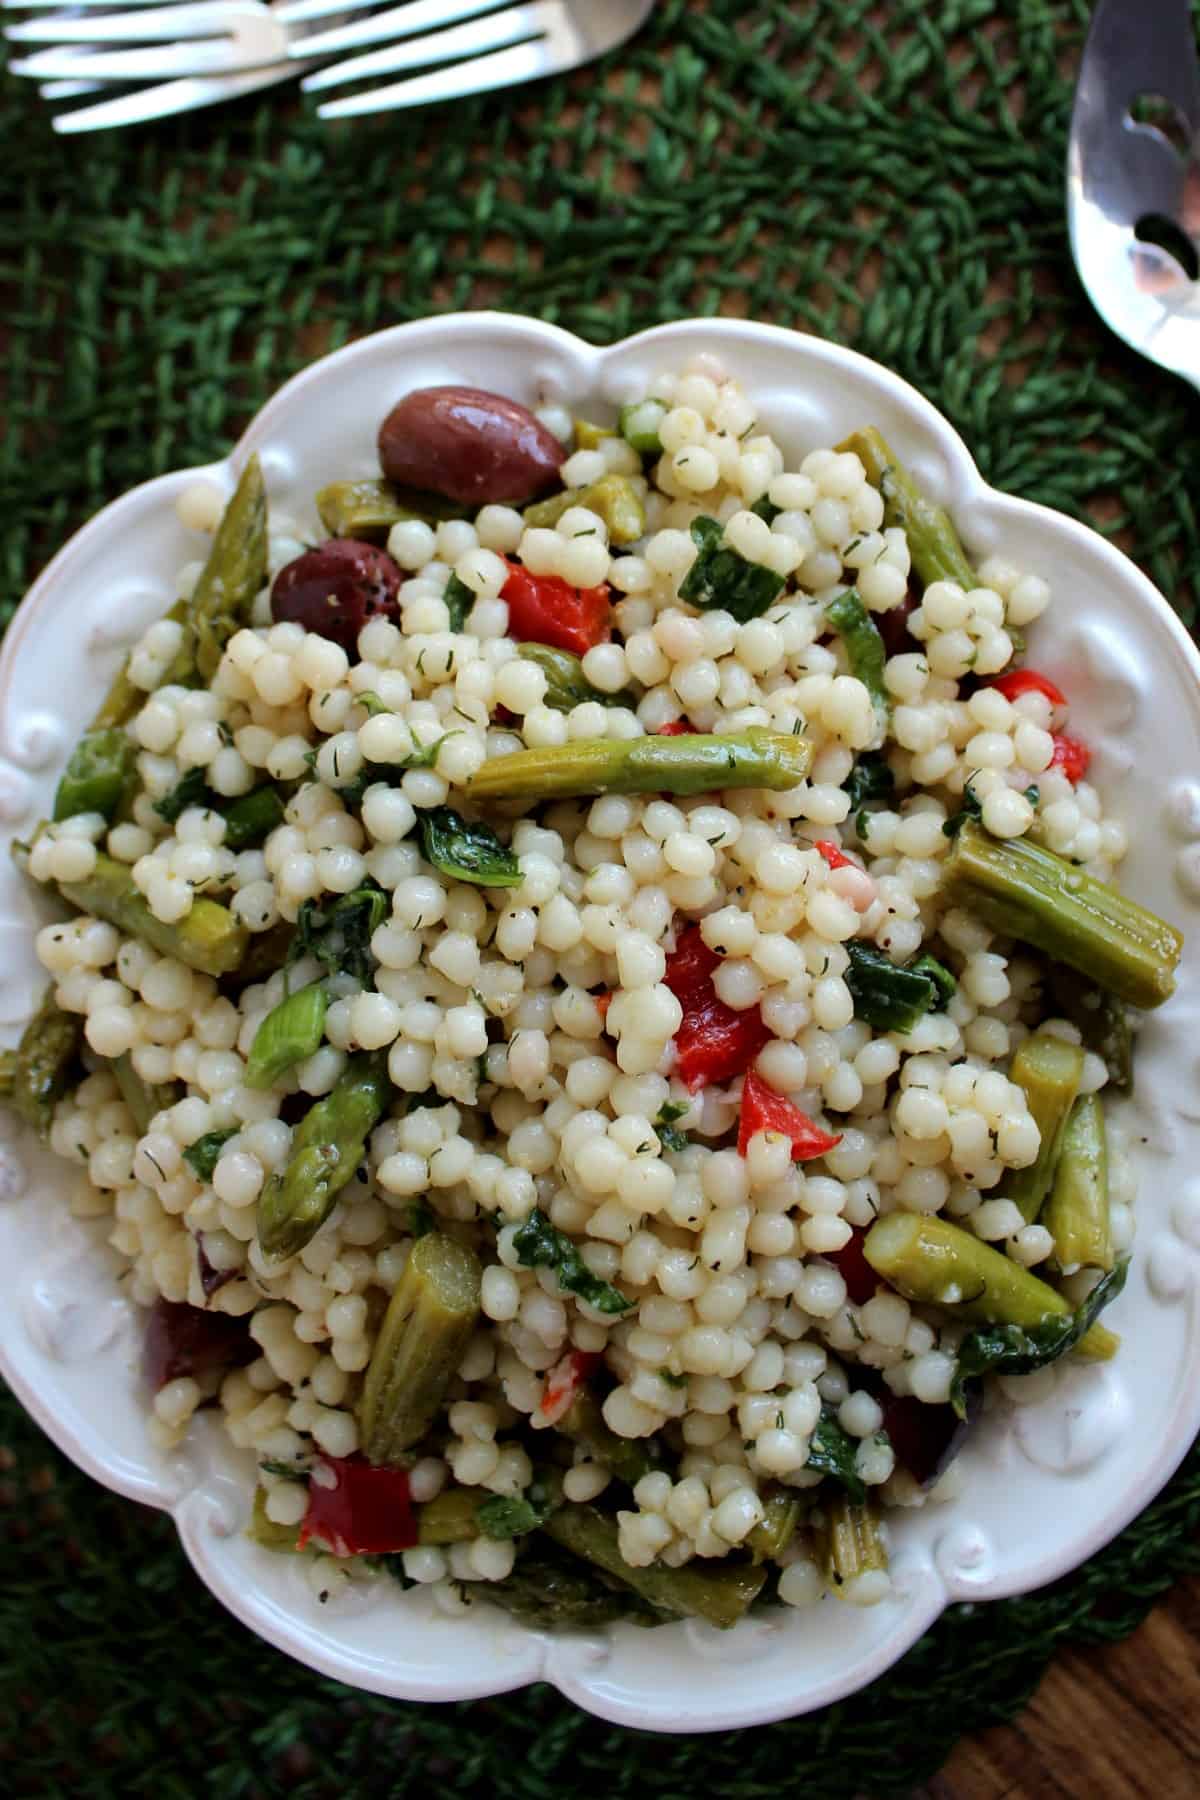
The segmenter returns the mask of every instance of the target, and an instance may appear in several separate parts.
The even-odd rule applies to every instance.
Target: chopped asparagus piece
[[[90,729],[95,731],[127,724],[139,711],[148,698],[146,691],[134,685],[128,676],[128,658],[126,658],[93,720]],[[187,618],[188,602],[181,599],[175,602],[165,615],[166,620],[182,622]]]
[[[251,1523],[246,1533],[253,1541],[272,1551],[298,1553],[299,1526],[294,1525],[282,1525],[270,1519],[266,1511],[266,1490],[259,1485],[255,1490]]]
[[[1153,1009],[1171,996],[1183,941],[1180,932],[1147,909],[1028,839],[995,840],[977,823],[965,823],[944,865],[944,889],[947,899],[973,913],[993,930],[1020,940],[1071,966],[1131,1005]]]
[[[886,722],[890,709],[890,698],[884,682],[884,671],[887,657],[882,635],[856,590],[849,588],[826,606],[825,616],[844,644],[851,672],[868,690],[876,713],[880,720]]]
[[[766,1580],[766,1568],[752,1564],[725,1563],[705,1570],[693,1563],[678,1569],[657,1565],[635,1568],[626,1563],[620,1553],[617,1522],[590,1505],[569,1504],[556,1511],[543,1528],[555,1542],[619,1580],[661,1612],[679,1617],[698,1616],[721,1628],[733,1627],[744,1615]]]
[[[1050,1285],[950,1220],[935,1216],[895,1212],[878,1219],[866,1235],[863,1247],[867,1263],[909,1301],[946,1308],[956,1317],[988,1325],[1014,1325],[1029,1329],[1071,1313],[1069,1302]],[[1103,1326],[1093,1326],[1078,1346],[1080,1353],[1094,1360],[1107,1360],[1114,1354],[1118,1341]]]
[[[13,1093],[17,1063],[17,1053],[15,1049],[6,1049],[0,1052],[0,1100],[9,1100]]]
[[[478,1515],[480,1508],[491,1495],[487,1489],[452,1486],[444,1489],[432,1499],[418,1507],[417,1522],[419,1544],[423,1546],[440,1546],[475,1540],[480,1534]]]
[[[455,1375],[480,1311],[481,1268],[474,1252],[439,1232],[429,1232],[415,1243],[390,1300],[365,1377],[360,1412],[360,1439],[366,1455],[374,1463],[395,1463],[427,1432]]]
[[[938,580],[954,581],[968,591],[980,585],[947,511],[924,497],[881,433],[872,426],[851,435],[837,448],[858,454],[870,482],[879,489],[885,504],[885,525],[904,529],[913,566],[924,587]]]
[[[538,665],[548,678],[543,704],[555,710],[569,712],[577,705],[592,702],[612,707],[623,707],[633,710],[637,704],[636,696],[628,690],[609,694],[593,686],[584,674],[581,660],[571,652],[541,643],[526,642],[519,646],[519,656]]]
[[[129,1055],[125,1054],[115,1059],[112,1066],[121,1094],[140,1134],[147,1132],[154,1117],[175,1103],[181,1091],[177,1083],[157,1085],[145,1082],[138,1074]]]
[[[958,1417],[965,1421],[969,1412],[968,1395],[971,1385],[984,1373],[1024,1375],[1053,1364],[1094,1333],[1112,1336],[1095,1322],[1103,1308],[1123,1290],[1128,1263],[1122,1261],[1099,1280],[1078,1309],[1044,1320],[1037,1326],[1025,1327],[1013,1324],[981,1327],[967,1334],[961,1343],[950,1398]]]
[[[350,1059],[332,1091],[311,1107],[294,1132],[288,1161],[271,1175],[258,1200],[258,1241],[264,1255],[280,1259],[294,1255],[308,1243],[332,1211],[338,1193],[354,1175],[363,1158],[369,1133],[383,1114],[391,1093],[384,1056],[362,1053]]]
[[[59,821],[81,813],[99,813],[111,821],[136,782],[136,743],[122,727],[92,728],[80,739],[59,782],[54,802],[54,820]]]
[[[619,1479],[632,1486],[658,1466],[650,1440],[622,1438],[609,1427],[603,1416],[600,1402],[589,1389],[580,1388],[567,1411],[557,1423],[556,1429],[584,1449],[592,1460],[602,1463]]]
[[[756,1564],[777,1560],[790,1543],[798,1526],[802,1510],[801,1500],[794,1491],[779,1487],[765,1497],[763,1518],[752,1529],[744,1541]]]
[[[658,400],[649,398],[622,406],[619,413],[619,428],[621,436],[642,456],[662,454],[660,427],[668,409],[664,403]]]
[[[254,601],[267,582],[267,499],[258,455],[252,454],[218,525],[208,557],[185,611],[183,643],[166,678],[167,682],[212,682],[228,640],[249,622]]]
[[[742,787],[756,787],[779,791],[796,787],[808,774],[812,760],[812,745],[800,736],[774,734],[755,728],[724,736],[702,734],[579,742],[522,751],[487,763],[467,784],[467,795],[480,801],[507,798],[542,799],[610,793],[667,793],[684,796]]]
[[[644,535],[646,527],[645,510],[641,497],[630,476],[611,473],[588,486],[564,492],[526,507],[523,512],[525,524],[531,527],[553,527],[567,510],[576,506],[588,509],[602,518],[608,530],[610,542],[622,547],[635,542]]]
[[[605,440],[614,438],[619,434],[611,428],[601,426],[592,421],[577,417],[574,421],[574,448],[579,449],[596,449]]]
[[[190,911],[179,921],[168,923],[157,918],[134,883],[128,867],[101,853],[91,874],[80,881],[60,885],[63,896],[80,911],[104,919],[128,935],[137,937],[165,956],[170,956],[203,973],[219,976],[238,969],[250,938],[247,930],[227,907],[203,897],[194,900]]]
[[[1090,1267],[1111,1270],[1114,1264],[1109,1203],[1106,1134],[1103,1106],[1098,1094],[1089,1094],[1077,1098],[1065,1129],[1051,1193],[1042,1212],[1042,1222],[1055,1240],[1055,1259],[1061,1268]]]
[[[244,1075],[245,1085],[256,1089],[270,1088],[291,1068],[314,1054],[321,1044],[328,1001],[323,985],[318,981],[288,996],[269,1012],[259,1025],[252,1044]]]
[[[477,1585],[476,1591],[487,1601],[534,1628],[588,1631],[627,1618],[642,1626],[651,1627],[667,1622],[667,1616],[647,1604],[629,1589],[551,1542],[542,1532],[523,1544],[512,1572],[502,1581]]]
[[[1080,1030],[1085,1046],[1104,1060],[1112,1084],[1125,1092],[1132,1087],[1133,1040],[1127,1013],[1120,1001],[1075,970],[1056,962],[1049,969],[1047,979],[1050,1004]]]
[[[295,937],[295,928],[287,920],[282,920],[264,931],[252,934],[241,962],[234,973],[237,980],[229,984],[239,989],[264,981],[286,963]]]
[[[45,1142],[48,1138],[56,1105],[66,1092],[83,1043],[83,1016],[62,1010],[55,1002],[53,982],[46,990],[38,1009],[26,1026],[16,1052],[13,1066],[9,1103]]]
[[[823,1503],[813,1522],[818,1558],[830,1591],[839,1598],[852,1604],[861,1603],[854,1586],[862,1576],[872,1572],[887,1573],[888,1559],[875,1510],[868,1504],[855,1503],[843,1495]],[[872,1602],[878,1595],[872,1592],[869,1597]]]
[[[285,814],[284,801],[277,788],[268,782],[218,809],[223,812],[226,823],[224,847],[236,852],[258,845],[283,822]]]
[[[315,497],[315,504],[325,530],[333,537],[348,537],[369,541],[385,538],[393,525],[414,518],[433,525],[445,520],[470,516],[463,508],[443,497],[402,489],[382,479],[334,482],[319,490]]]
[[[1009,1071],[1010,1079],[1024,1090],[1029,1109],[1039,1129],[1040,1147],[1034,1163],[1007,1176],[1003,1196],[1018,1205],[1027,1224],[1036,1220],[1052,1184],[1070,1112],[1077,1096],[1083,1068],[1083,1052],[1076,1046],[1041,1031],[1024,1040],[1014,1056]]]

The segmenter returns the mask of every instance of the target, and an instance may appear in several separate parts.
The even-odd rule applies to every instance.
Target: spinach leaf
[[[388,915],[388,899],[382,888],[369,878],[362,886],[326,905],[311,899],[301,904],[289,958],[291,962],[306,954],[313,954],[328,972],[349,974],[365,984],[373,974],[375,962],[370,946],[373,933]]]
[[[308,1485],[309,1471],[294,1463],[270,1459],[265,1459],[258,1462],[261,1471],[291,1482]]]
[[[951,996],[943,991],[945,981],[955,986],[952,976],[938,964],[940,975],[936,980],[930,970],[914,964],[906,967],[896,966],[877,948],[859,940],[852,940],[845,945],[850,961],[844,979],[853,999],[855,1017],[882,1031],[909,1032],[926,1012],[943,1008]]]
[[[1076,1347],[1102,1311],[1120,1293],[1125,1283],[1129,1261],[1124,1259],[1102,1278],[1075,1312],[1049,1316],[1033,1327],[1006,1325],[978,1327],[967,1334],[960,1345],[950,1398],[958,1417],[965,1418],[967,1410],[966,1386],[972,1379],[988,1373],[1024,1375],[1051,1364]]]
[[[443,592],[442,598],[450,614],[450,629],[455,632],[463,631],[466,620],[478,597],[473,591],[454,574],[452,574]]]
[[[895,786],[895,775],[881,752],[865,752],[858,757],[842,788],[850,796],[851,810],[861,809],[868,801],[891,799]]]
[[[654,1128],[664,1149],[675,1152],[683,1151],[689,1147],[691,1141],[687,1134],[674,1129],[674,1121],[690,1111],[687,1102],[664,1102],[654,1121]]]
[[[711,517],[701,516],[693,520],[690,530],[699,552],[679,588],[680,598],[703,610],[723,609],[743,624],[765,613],[784,590],[785,579],[766,566],[750,562],[735,551],[723,546],[724,526]]]
[[[424,857],[433,866],[453,879],[487,886],[510,887],[519,885],[523,879],[517,857],[501,843],[492,829],[482,822],[467,821],[448,807],[442,806],[419,813],[418,820]]]
[[[513,1246],[523,1267],[545,1266],[555,1270],[561,1287],[582,1299],[600,1312],[611,1315],[625,1313],[635,1304],[611,1284],[594,1275],[585,1263],[573,1241],[553,1225],[545,1213],[536,1207],[514,1233]]]
[[[748,509],[771,526],[783,509],[771,501],[765,494]]]
[[[355,777],[348,783],[335,789],[344,806],[351,810],[359,808],[367,791],[371,786],[381,783],[396,785],[403,774],[409,770],[433,767],[445,736],[457,735],[452,731],[425,745],[417,745],[411,754],[398,763],[365,762]],[[389,711],[381,703],[380,710]]]
[[[232,1127],[212,1131],[203,1135],[183,1150],[183,1157],[200,1181],[211,1182],[221,1148],[236,1132],[237,1128]]]
[[[977,821],[982,817],[982,806],[969,781],[965,785],[962,798],[963,802],[961,809],[946,820],[942,828],[943,836],[954,839],[968,820]]]
[[[176,785],[164,796],[153,803],[154,809],[167,823],[174,824],[186,809],[197,806],[210,807],[212,798],[206,782],[204,768],[194,767],[187,770]]]
[[[855,1462],[858,1440],[850,1437],[841,1426],[833,1409],[825,1404],[812,1435],[807,1466],[835,1479],[842,1485],[851,1501],[860,1505],[866,1501],[865,1483],[857,1472]]]
[[[939,960],[929,953],[922,953],[906,966],[907,973],[926,975],[933,983],[937,996],[929,1010],[944,1011],[957,992],[957,982],[955,977]]]
[[[523,1536],[541,1527],[562,1503],[561,1481],[551,1481],[536,1474],[531,1484],[520,1496],[494,1495],[482,1503],[476,1511],[476,1520],[482,1535],[494,1539],[508,1540]]]
[[[435,1229],[435,1216],[428,1202],[421,1198],[412,1202],[408,1209],[408,1228],[413,1238],[420,1238]]]

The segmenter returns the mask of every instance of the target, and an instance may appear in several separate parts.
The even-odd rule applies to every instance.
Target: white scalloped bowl
[[[1034,661],[1066,684],[1109,806],[1130,828],[1127,889],[1189,933],[1177,997],[1141,1033],[1137,1097],[1125,1110],[1140,1162],[1139,1230],[1130,1280],[1111,1317],[1126,1339],[1113,1365],[1060,1367],[1036,1403],[996,1405],[965,1448],[961,1498],[894,1518],[896,1598],[863,1612],[827,1599],[812,1611],[779,1610],[724,1634],[700,1624],[557,1636],[525,1630],[489,1606],[455,1619],[436,1614],[427,1595],[373,1583],[369,1593],[320,1607],[295,1560],[262,1550],[246,1537],[253,1469],[203,1415],[182,1452],[165,1458],[147,1443],[132,1310],[119,1295],[102,1228],[74,1221],[64,1203],[73,1175],[23,1136],[0,1144],[0,1370],[41,1425],[84,1470],[120,1493],[171,1511],[196,1572],[225,1606],[275,1647],[346,1683],[400,1698],[446,1700],[491,1694],[545,1678],[584,1708],[622,1724],[671,1732],[738,1727],[800,1713],[857,1691],[896,1661],[948,1604],[1020,1594],[1067,1572],[1102,1546],[1156,1494],[1200,1428],[1197,1316],[1200,1264],[1200,1093],[1196,1056],[1200,960],[1200,658],[1169,607],[1131,563],[1091,531],[1037,505],[989,490],[951,427],[905,382],[852,352],[777,328],[726,320],[681,321],[602,350],[535,320],[479,312],[405,325],[356,342],[299,374],[258,414],[232,457],[204,472],[228,491],[248,451],[259,450],[272,500],[296,512],[324,481],[373,466],[376,425],[389,404],[410,387],[456,381],[588,412],[637,396],[652,373],[713,349],[758,402],[762,422],[793,456],[875,421],[932,495],[949,506],[975,557],[998,550],[1051,581],[1057,600],[1034,634]],[[173,601],[175,572],[202,547],[178,522],[173,502],[197,471],[161,476],[107,507],[58,554],[26,598],[0,653],[0,827],[15,832],[46,812],[62,762],[129,642]],[[47,913],[5,857],[0,863],[0,1029],[13,1039],[40,985],[31,942]]]

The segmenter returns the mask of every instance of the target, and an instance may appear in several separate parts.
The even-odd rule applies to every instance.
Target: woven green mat
[[[964,434],[991,482],[1082,516],[1120,539],[1191,621],[1199,531],[1192,499],[1196,404],[1189,390],[1128,355],[1093,318],[1069,266],[1062,207],[1064,138],[1086,7],[1071,0],[760,0],[664,0],[628,50],[561,83],[332,130],[281,94],[121,134],[62,141],[25,83],[0,82],[0,623],[53,548],[103,501],[156,472],[220,455],[267,393],[314,355],[371,329],[431,312],[482,304],[538,314],[600,341],[691,312],[752,315],[854,344],[918,384]],[[327,1796],[443,1790],[539,1800],[578,1789],[674,1800],[704,1785],[736,1796],[902,1794],[937,1768],[957,1736],[1015,1714],[1058,1644],[1122,1637],[1177,1575],[1200,1567],[1200,1451],[1141,1519],[1077,1576],[1024,1600],[952,1611],[871,1694],[808,1720],[714,1738],[655,1741],[587,1719],[549,1691],[450,1708],[422,1708],[360,1696],[282,1661],[222,1614],[191,1576],[164,1521],[102,1492],[64,1463],[7,1397],[0,1420],[0,1791],[22,1796]]]

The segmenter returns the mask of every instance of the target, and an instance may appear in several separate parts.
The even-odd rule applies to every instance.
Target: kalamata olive
[[[150,1310],[143,1342],[142,1371],[145,1379],[154,1392],[175,1378],[195,1375],[248,1362],[257,1354],[257,1346],[249,1335],[245,1318],[205,1311],[185,1303],[173,1303],[159,1297]]]
[[[370,618],[397,612],[396,598],[403,577],[398,566],[386,552],[371,544],[350,538],[330,539],[284,566],[275,577],[271,595],[272,616],[277,622],[292,621],[340,645],[353,660],[356,656],[358,634]]]
[[[879,1395],[883,1416],[882,1426],[892,1445],[898,1465],[906,1469],[922,1487],[931,1486],[945,1471],[958,1452],[980,1409],[980,1387],[975,1382],[967,1390],[967,1420],[960,1419],[951,1405],[923,1403],[911,1395],[899,1396],[889,1393]]]
[[[425,490],[464,504],[526,503],[553,486],[566,455],[563,445],[527,408],[504,396],[468,387],[446,386],[415,390],[404,397],[389,413],[379,430],[378,445],[383,474],[400,486]]]

